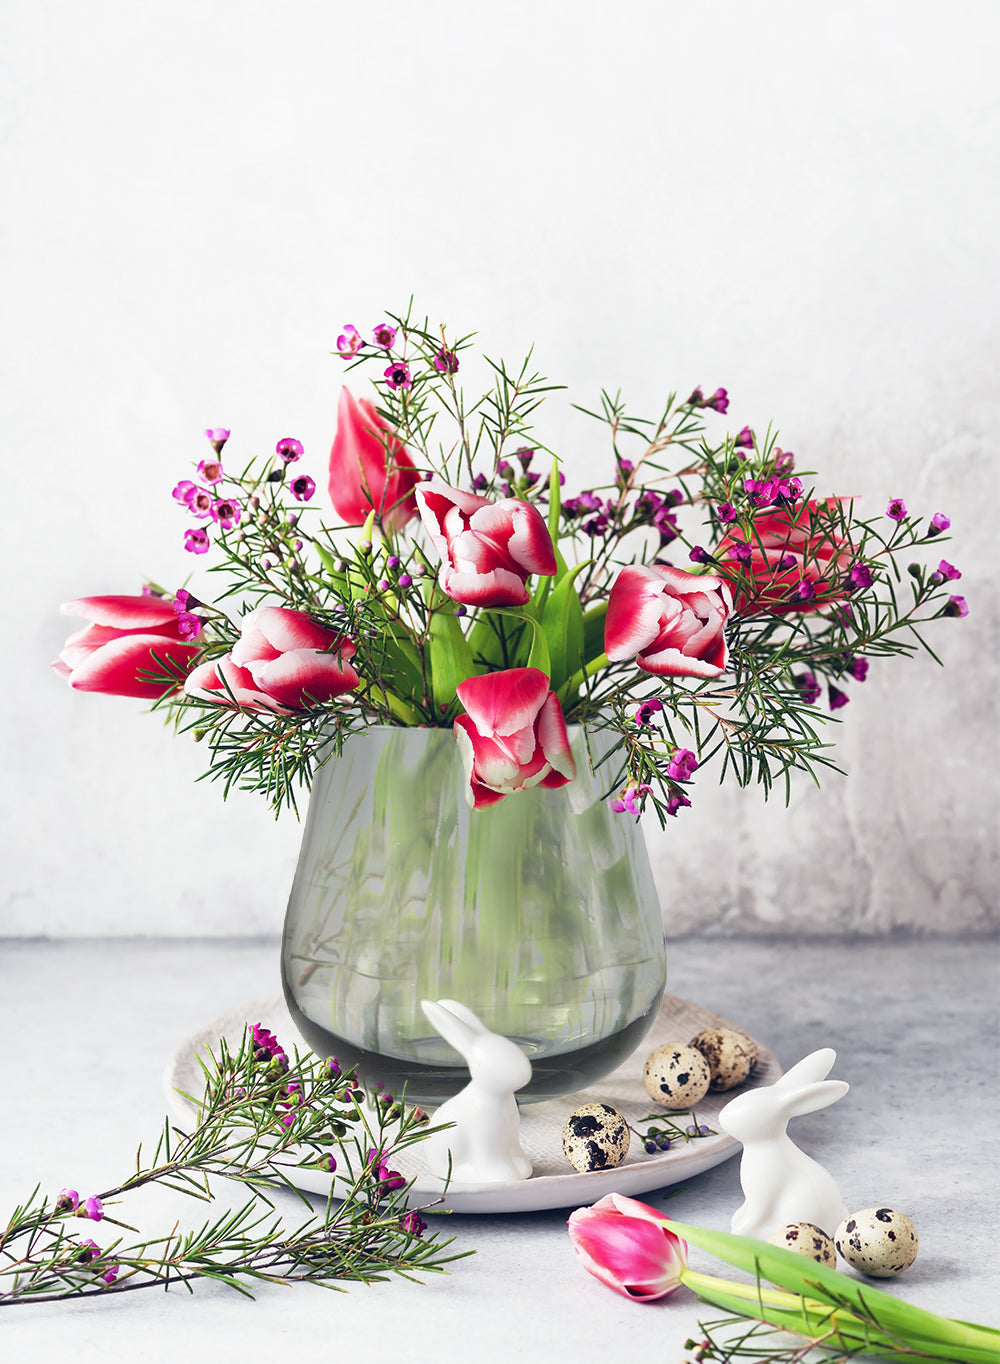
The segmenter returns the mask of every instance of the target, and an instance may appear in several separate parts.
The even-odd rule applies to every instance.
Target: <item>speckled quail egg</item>
[[[790,1223],[777,1230],[768,1237],[769,1244],[786,1248],[824,1265],[835,1267],[837,1254],[833,1239],[824,1231],[814,1224],[805,1222]]]
[[[906,1215],[885,1207],[865,1209],[846,1218],[835,1231],[834,1238],[837,1249],[845,1261],[867,1276],[879,1278],[893,1277],[908,1268],[916,1259],[919,1243],[915,1226]]]
[[[643,1083],[652,1100],[671,1110],[687,1109],[699,1102],[709,1090],[711,1074],[708,1062],[699,1050],[680,1043],[667,1043],[656,1048],[646,1059],[643,1074]]]
[[[689,1046],[701,1052],[708,1063],[711,1076],[710,1087],[713,1092],[727,1091],[743,1083],[749,1075],[757,1059],[757,1047],[746,1035],[730,1029],[717,1027],[704,1030],[691,1039]]]
[[[630,1130],[624,1117],[610,1105],[603,1103],[593,1103],[580,1106],[566,1119],[562,1134],[563,1151],[570,1164],[579,1172],[589,1172],[616,1167],[626,1158],[630,1144]]]

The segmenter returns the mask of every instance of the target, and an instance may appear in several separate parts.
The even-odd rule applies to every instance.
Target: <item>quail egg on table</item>
[[[844,1260],[865,1275],[878,1278],[893,1277],[908,1268],[916,1259],[919,1243],[915,1226],[906,1215],[885,1207],[866,1209],[851,1215],[838,1226],[834,1234],[837,1249]]]
[[[758,1051],[756,1044],[744,1034],[728,1028],[715,1027],[704,1030],[691,1039],[689,1046],[701,1052],[708,1063],[711,1075],[710,1087],[713,1092],[727,1091],[743,1083],[748,1077],[757,1061]]]
[[[670,1110],[685,1110],[700,1102],[709,1090],[711,1074],[708,1062],[699,1050],[680,1043],[667,1043],[656,1048],[646,1060],[643,1073],[643,1082],[647,1092],[654,1101]]]
[[[624,1117],[610,1105],[603,1103],[589,1103],[578,1108],[566,1119],[562,1134],[563,1150],[567,1160],[579,1172],[589,1172],[616,1167],[626,1158],[630,1144],[630,1129]]]
[[[813,1223],[797,1222],[781,1227],[768,1237],[769,1244],[785,1248],[812,1259],[821,1264],[835,1267],[837,1255],[834,1240],[824,1231]]]

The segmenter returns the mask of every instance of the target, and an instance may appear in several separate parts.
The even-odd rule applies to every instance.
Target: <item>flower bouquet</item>
[[[284,436],[269,455],[234,461],[229,430],[207,430],[209,452],[173,490],[190,554],[206,557],[221,586],[212,601],[147,583],[141,596],[86,597],[62,608],[90,622],[70,638],[56,667],[74,688],[143,697],[207,748],[209,776],[265,795],[277,812],[311,786],[311,807],[286,927],[283,972],[292,1011],[312,1046],[363,1062],[367,1054],[432,1100],[458,1060],[426,1033],[416,1000],[449,993],[479,1012],[492,1030],[522,1039],[534,1062],[555,1057],[545,1096],[610,1068],[634,1047],[657,1009],[664,982],[659,909],[635,816],[652,808],[662,826],[691,803],[694,780],[711,764],[741,785],[788,786],[792,772],[833,767],[824,724],[882,658],[924,649],[927,622],[968,613],[952,585],[961,575],[937,550],[951,523],[943,513],[912,517],[900,496],[876,517],[861,518],[858,500],[826,488],[767,432],[726,429],[727,390],[670,395],[657,417],[639,418],[608,392],[589,413],[608,433],[606,475],[592,488],[575,488],[571,466],[533,426],[553,386],[530,366],[489,361],[487,390],[473,402],[462,388],[472,340],[406,316],[379,323],[366,339],[351,325],[336,340],[348,370],[375,366],[368,396],[342,389],[329,463],[307,474],[303,444]]]

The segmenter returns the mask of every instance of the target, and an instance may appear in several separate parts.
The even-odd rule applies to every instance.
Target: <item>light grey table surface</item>
[[[920,1258],[889,1290],[932,1311],[1000,1325],[998,1182],[998,950],[994,940],[754,940],[688,938],[669,945],[669,990],[735,1020],[771,1047],[785,1067],[820,1045],[838,1050],[834,1076],[850,1081],[850,1095],[825,1112],[794,1120],[791,1135],[834,1173],[851,1210],[886,1203],[911,1215],[921,1236]],[[589,1277],[574,1259],[561,1210],[514,1216],[451,1216],[445,1226],[460,1248],[477,1253],[419,1284],[398,1280],[332,1294],[309,1286],[261,1286],[254,1303],[212,1283],[165,1293],[152,1289],[97,1301],[21,1306],[0,1312],[0,1359],[14,1361],[275,1359],[498,1361],[515,1358],[584,1364],[611,1359],[653,1359],[669,1364],[690,1358],[682,1346],[701,1318],[718,1315],[682,1290],[657,1304],[634,1305]],[[119,1180],[131,1166],[139,1140],[154,1141],[164,1113],[161,1073],[176,1042],[228,1007],[277,990],[277,941],[79,940],[0,940],[0,978],[6,1082],[0,1125],[0,1218],[35,1187],[95,1191]],[[653,1192],[645,1200],[691,1223],[725,1230],[740,1198],[737,1158],[693,1179],[672,1198]],[[192,1201],[160,1192],[144,1194],[135,1211],[144,1234],[168,1230],[177,1215],[196,1225],[204,1209]],[[725,1268],[693,1250],[695,1267],[725,1273]],[[99,1243],[102,1227],[80,1223]]]

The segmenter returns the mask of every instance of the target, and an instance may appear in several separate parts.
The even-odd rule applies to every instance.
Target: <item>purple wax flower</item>
[[[276,1062],[282,1070],[288,1070],[288,1057],[281,1047],[275,1035],[264,1028],[259,1022],[252,1025],[251,1036],[254,1059],[259,1062]]]
[[[332,1154],[326,1153],[319,1158],[317,1163],[320,1169],[330,1173],[336,1172],[337,1167],[337,1163]]]
[[[530,447],[522,447],[515,451],[515,456],[521,464],[523,470],[527,470],[536,452],[534,448]]]
[[[205,529],[201,527],[184,531],[184,550],[196,554],[206,553],[210,547],[209,535]]]
[[[789,502],[794,502],[802,496],[804,489],[801,480],[796,477],[778,480],[777,489],[780,498]]]
[[[744,563],[748,562],[752,556],[752,551],[750,545],[743,541],[739,541],[732,544],[727,551],[729,557]]]
[[[937,534],[949,529],[951,524],[950,518],[943,513],[937,512],[931,519],[929,527],[929,534]]]
[[[865,682],[869,669],[869,660],[861,656],[855,656],[850,659],[847,665],[847,670],[854,679],[860,682]]]
[[[478,493],[483,493],[488,486],[488,480],[484,473],[479,472],[475,477],[473,481],[473,490]]]
[[[60,1192],[56,1200],[56,1211],[68,1211],[75,1212],[79,1205],[80,1199],[78,1191],[68,1188],[64,1188]]]
[[[725,414],[728,410],[729,402],[727,391],[725,388],[718,388],[709,399],[705,402],[705,406],[710,408],[721,414]]]
[[[437,352],[433,359],[434,366],[440,373],[453,374],[459,370],[459,361],[456,354],[442,346]]]
[[[713,558],[705,548],[699,545],[694,545],[689,552],[689,559],[695,563],[708,563],[713,562]]]
[[[95,1196],[90,1196],[79,1206],[76,1212],[76,1216],[90,1220],[99,1221],[103,1219],[104,1215],[103,1205],[100,1199]]]
[[[700,406],[704,401],[704,394],[700,387],[696,387],[692,392],[687,401],[687,405],[692,406]]]
[[[304,448],[301,442],[294,438],[286,437],[281,439],[276,443],[275,452],[286,464],[297,461],[304,454]]]
[[[399,389],[407,390],[411,387],[412,381],[408,365],[402,362],[393,363],[383,372],[388,386],[393,391]]]
[[[224,446],[230,437],[231,433],[228,428],[210,428],[205,430],[204,434],[211,444],[217,454],[221,453]]]
[[[736,520],[737,514],[732,505],[728,502],[720,502],[716,508],[716,513],[720,521],[724,524],[730,524]]]
[[[195,638],[200,632],[203,622],[200,617],[190,612],[184,611],[177,611],[177,626],[180,637],[187,640]]]
[[[663,711],[663,703],[656,698],[651,698],[641,703],[635,713],[634,720],[637,726],[650,725],[653,714]]]
[[[850,699],[848,695],[830,683],[828,687],[829,706],[830,710],[834,711],[841,708],[847,704]]]
[[[397,329],[386,323],[382,323],[373,328],[373,340],[375,345],[380,348],[387,350],[393,346],[397,332]]]
[[[623,813],[627,812],[633,815],[640,815],[640,800],[642,795],[651,793],[651,787],[644,784],[637,787],[626,788],[618,798],[613,798],[609,803],[611,810],[615,813]]]
[[[691,800],[682,792],[675,792],[671,794],[666,803],[666,814],[676,817],[678,810],[683,807],[691,807]]]
[[[398,584],[401,588],[407,588],[412,584],[413,580],[409,574],[404,573],[399,575]]]
[[[961,571],[946,561],[941,560],[934,576],[941,581],[948,580],[956,580],[962,577]]]
[[[966,601],[964,597],[957,595],[950,596],[948,602],[939,614],[952,617],[966,617],[969,613],[969,609]]]
[[[116,1280],[120,1271],[120,1265],[112,1265],[100,1276],[106,1284],[111,1284]]]
[[[583,523],[582,529],[587,534],[593,537],[604,534],[608,527],[609,521],[607,514],[602,513]]]
[[[224,476],[223,465],[217,460],[202,460],[197,467],[198,476],[207,484],[213,485],[221,481]]]
[[[229,498],[217,500],[213,505],[211,514],[213,519],[225,530],[232,529],[241,519],[241,508],[239,502]]]
[[[869,566],[863,563],[855,563],[849,571],[848,578],[852,588],[865,589],[871,586],[874,580],[874,575]]]
[[[496,466],[496,475],[505,480],[510,480],[516,475],[513,466],[506,460],[501,459]]]
[[[815,599],[817,594],[813,583],[804,578],[799,581],[794,591],[794,597],[799,600],[806,601]]]
[[[411,1211],[404,1216],[400,1222],[401,1229],[416,1237],[421,1237],[427,1226],[425,1222],[416,1211]]]
[[[300,475],[291,481],[289,487],[292,494],[298,501],[309,501],[315,493],[316,485],[313,479],[307,475]]]
[[[78,1259],[83,1263],[91,1263],[99,1258],[102,1253],[101,1248],[90,1238],[80,1243],[77,1248],[78,1252]]]
[[[781,474],[786,474],[791,472],[795,466],[795,457],[793,453],[784,451],[775,446],[773,453],[775,472]]]
[[[800,690],[802,699],[805,704],[814,704],[818,699],[821,693],[821,688],[814,674],[810,670],[793,676],[793,681]]]
[[[754,444],[754,433],[748,426],[744,426],[734,439],[734,446],[737,448],[753,448]]]
[[[761,480],[746,478],[744,482],[744,489],[752,506],[761,508],[773,505],[779,494],[779,488],[778,481],[772,478]]]
[[[336,344],[337,352],[345,358],[352,358],[364,344],[362,338],[356,327],[350,324],[346,324],[342,333],[337,337]]]
[[[908,516],[906,505],[902,498],[892,498],[888,505],[885,513],[887,517],[897,522],[903,521]]]
[[[667,766],[667,775],[674,780],[682,781],[689,780],[699,765],[696,755],[692,751],[685,749],[678,749],[672,756]]]

